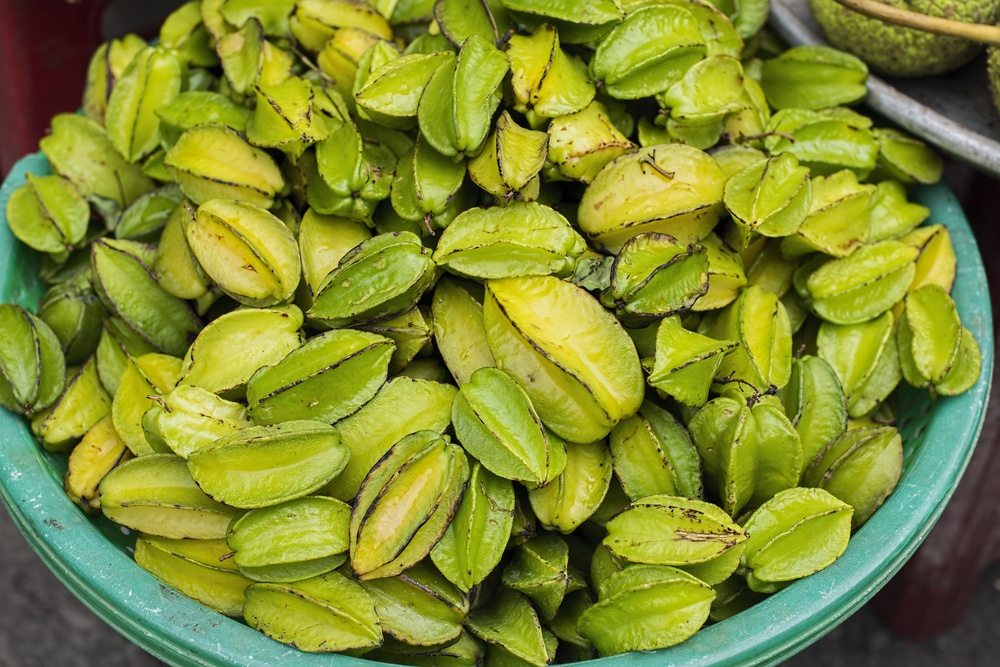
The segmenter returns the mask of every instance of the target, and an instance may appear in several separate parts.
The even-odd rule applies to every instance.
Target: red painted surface
[[[89,58],[100,42],[100,19],[107,0],[83,0],[73,3],[62,0],[0,0],[0,173],[5,174],[20,156],[37,150],[38,141],[48,129],[50,118],[56,113],[76,110],[80,104]]]

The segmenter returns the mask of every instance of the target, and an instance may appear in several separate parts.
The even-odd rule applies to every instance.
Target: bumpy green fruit
[[[866,17],[840,5],[834,0],[809,0],[817,22],[830,42],[837,47],[855,54],[862,59],[878,74],[901,77],[933,76],[953,70],[968,62],[980,52],[982,47],[974,42],[891,25],[876,19]],[[880,0],[885,4],[929,15],[969,22],[995,24],[1000,17],[1000,0],[961,1],[957,0]]]

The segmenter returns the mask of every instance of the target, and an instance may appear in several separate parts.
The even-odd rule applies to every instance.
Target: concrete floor
[[[162,664],[116,633],[88,610],[62,586],[28,546],[5,512],[0,512],[0,667],[154,667]],[[786,663],[790,667],[996,667],[1000,654],[1000,562],[984,573],[975,597],[961,627],[922,643],[899,640],[889,632],[871,607],[865,607],[824,638]]]

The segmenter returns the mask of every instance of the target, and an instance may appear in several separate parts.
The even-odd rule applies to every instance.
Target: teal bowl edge
[[[953,293],[963,324],[971,330],[982,349],[983,371],[977,384],[963,395],[936,399],[917,446],[908,451],[905,471],[898,487],[878,512],[853,537],[845,554],[831,566],[775,594],[729,620],[703,628],[686,642],[668,649],[624,654],[590,662],[605,667],[699,666],[774,665],[784,661],[832,630],[873,597],[913,554],[932,529],[958,485],[972,455],[984,422],[993,372],[993,324],[987,280],[975,238],[955,196],[945,183],[917,189],[913,198],[931,209],[930,223],[947,225],[960,265]],[[0,498],[31,547],[67,588],[107,624],[157,658],[177,667],[221,665],[271,665],[363,667],[375,662],[336,654],[305,654],[267,638],[238,621],[220,615],[174,591],[141,568],[105,536],[64,493],[61,478],[33,438],[24,419],[0,409]],[[19,291],[15,268],[27,250],[0,224],[0,294]],[[49,174],[49,165],[42,154],[32,154],[17,162],[0,188],[0,211],[27,173]],[[923,392],[905,404],[929,404]]]

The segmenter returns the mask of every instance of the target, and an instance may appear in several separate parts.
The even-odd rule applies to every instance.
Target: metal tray
[[[989,89],[984,55],[954,72],[940,76],[911,79],[868,77],[869,93],[864,103],[871,109],[910,133],[934,145],[942,151],[996,177],[1000,177],[1000,117],[993,105]],[[807,0],[771,0],[770,26],[784,41],[794,44],[827,44],[812,16]]]

